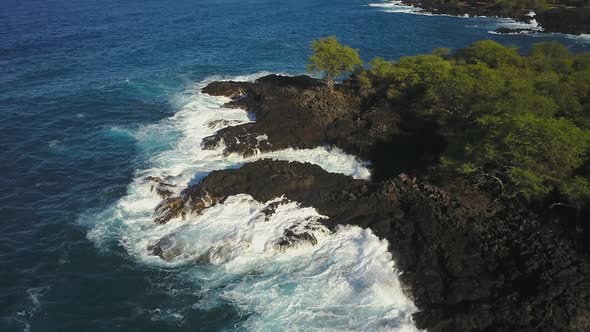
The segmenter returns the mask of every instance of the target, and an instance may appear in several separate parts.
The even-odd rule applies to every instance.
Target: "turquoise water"
[[[395,274],[386,275],[392,261],[374,262],[374,257],[383,257],[385,245],[366,232],[351,228],[326,239],[319,247],[281,255],[235,247],[238,253],[215,264],[198,266],[189,258],[168,264],[142,254],[143,240],[184,230],[192,235],[183,246],[198,251],[201,241],[227,240],[226,228],[203,239],[206,229],[179,224],[159,233],[140,225],[154,200],[141,184],[143,174],[174,175],[179,186],[197,180],[213,169],[237,166],[245,160],[220,158],[218,154],[208,154],[198,149],[199,136],[207,133],[204,120],[220,116],[250,122],[240,111],[215,112],[223,101],[197,94],[198,87],[216,77],[250,79],[263,72],[303,73],[311,39],[334,34],[343,42],[359,49],[364,60],[377,55],[393,59],[441,47],[462,47],[486,37],[527,49],[533,42],[558,38],[575,51],[590,50],[586,39],[558,35],[530,36],[499,36],[488,33],[499,25],[498,20],[437,17],[387,12],[362,0],[324,1],[317,0],[125,1],[4,1],[0,5],[0,272],[0,331],[129,331],[281,329],[287,324],[303,329],[324,328],[344,329],[409,328],[405,317],[415,309],[400,294],[395,301],[373,297],[367,290],[378,286],[397,291]],[[364,177],[362,164],[337,152],[321,150],[285,153],[277,158],[313,160],[328,170]],[[264,204],[243,199],[210,220],[240,220],[248,217],[239,210],[257,211]],[[275,220],[279,226],[300,215],[319,219],[312,211],[285,208],[284,219]],[[334,280],[346,280],[353,290],[347,298],[332,287]],[[329,279],[313,279],[318,288],[309,293],[301,286],[307,278],[327,275]],[[241,243],[253,236],[251,230],[241,229],[234,243]],[[296,312],[307,312],[318,317],[295,317],[288,307],[299,302]],[[339,250],[336,239],[349,244],[354,251]],[[362,267],[379,277],[369,282]],[[369,299],[357,313],[358,297]],[[343,257],[340,261],[322,260],[324,256]],[[238,259],[245,264],[240,269],[234,265]],[[317,296],[317,302],[302,301]],[[374,325],[360,325],[361,319]],[[342,320],[345,311],[350,320]]]

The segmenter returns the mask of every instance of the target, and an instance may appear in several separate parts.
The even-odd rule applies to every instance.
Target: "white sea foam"
[[[421,8],[412,6],[411,5],[407,5],[400,1],[386,1],[378,3],[371,3],[367,5],[371,7],[381,8],[381,11],[385,12],[394,13],[404,13],[408,14],[427,15],[433,15],[425,11]]]
[[[509,18],[498,18],[496,22],[496,27],[498,28],[521,29],[525,29],[530,30],[536,32],[540,32],[544,30],[533,17],[528,23],[524,22],[519,22]]]
[[[31,288],[27,289],[28,298],[31,303],[30,307],[24,310],[16,312],[14,319],[24,325],[23,332],[29,332],[31,328],[30,323],[34,317],[41,309],[41,304],[40,299],[44,294],[50,287],[48,285],[43,287]]]
[[[554,33],[546,33],[548,34],[536,35],[534,36],[537,37],[561,37],[569,39],[574,41],[577,43],[590,43],[590,34],[586,34],[574,35],[570,34]]]
[[[508,33],[513,35],[524,34],[539,38],[549,38],[560,37],[573,40],[578,43],[590,43],[590,34],[585,34],[577,35],[557,33],[551,33],[545,32],[543,28],[534,18],[528,23],[522,22],[518,22],[512,19],[506,18],[500,18],[495,21],[491,27],[493,30],[487,32],[491,34],[500,34],[494,31],[494,30],[498,28],[521,29],[526,29],[530,31],[524,31],[512,33]],[[535,13],[531,11],[527,16],[535,17]]]
[[[319,223],[323,217],[312,207],[301,207],[295,202],[281,202],[270,217],[260,212],[273,202],[257,202],[251,196],[243,194],[230,197],[223,203],[205,210],[202,214],[173,219],[165,225],[153,224],[152,211],[161,200],[144,177],[155,176],[166,178],[177,195],[187,184],[197,182],[212,170],[233,168],[258,158],[304,161],[316,164],[329,171],[366,179],[370,174],[365,163],[334,148],[323,147],[305,150],[290,149],[263,154],[245,159],[236,155],[224,156],[221,150],[201,150],[200,141],[225,125],[253,121],[241,110],[221,107],[229,99],[201,94],[198,89],[219,76],[202,81],[173,100],[180,109],[173,117],[139,129],[133,135],[149,163],[146,169],[138,171],[125,196],[104,211],[87,215],[79,220],[90,225],[88,236],[101,248],[108,248],[113,241],[124,247],[131,257],[148,265],[190,269],[182,275],[197,283],[202,300],[193,306],[205,310],[217,305],[221,301],[232,303],[248,316],[242,327],[254,330],[282,330],[286,328],[304,330],[378,330],[407,331],[416,330],[410,316],[417,309],[403,293],[386,242],[378,239],[371,231],[352,226],[340,228],[331,233]],[[314,245],[306,241],[288,248],[277,245],[286,229],[311,232],[318,242]],[[150,254],[147,248],[158,243],[168,261]],[[154,319],[166,317],[167,308],[160,308]],[[232,78],[236,80],[252,80],[259,75]],[[211,126],[212,120],[229,120]],[[262,134],[260,140],[268,139]]]

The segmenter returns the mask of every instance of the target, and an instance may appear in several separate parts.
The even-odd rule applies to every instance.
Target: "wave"
[[[534,19],[529,23],[517,22],[510,19],[500,19],[493,26],[494,29],[487,32],[491,34],[504,35],[526,35],[537,38],[563,38],[575,41],[577,43],[583,44],[590,43],[590,34],[583,34],[577,35],[560,33],[546,32]],[[499,33],[494,30],[498,28],[508,28],[517,30],[517,31],[511,33]],[[522,31],[518,31],[519,29],[526,29]]]
[[[319,223],[324,217],[314,209],[278,198],[269,202],[258,202],[248,195],[236,195],[198,215],[190,215],[185,219],[173,219],[165,225],[155,225],[152,217],[153,209],[161,200],[144,178],[151,176],[165,178],[176,195],[188,184],[196,183],[213,170],[233,168],[256,159],[263,158],[308,162],[319,165],[326,170],[364,179],[371,176],[366,163],[335,148],[323,147],[302,150],[290,149],[261,154],[248,158],[236,155],[224,156],[222,149],[201,150],[201,140],[223,127],[252,121],[243,110],[221,107],[230,99],[202,94],[199,90],[210,81],[230,78],[209,77],[176,96],[172,102],[180,109],[175,115],[156,124],[141,127],[132,134],[147,162],[146,169],[138,170],[124,197],[111,206],[96,213],[90,212],[80,217],[80,222],[90,227],[87,235],[100,250],[108,251],[114,245],[122,246],[132,258],[149,266],[190,269],[182,275],[195,283],[195,291],[202,295],[194,306],[205,310],[229,301],[248,317],[242,324],[245,329],[266,330],[289,328],[311,330],[388,330],[415,331],[411,315],[417,308],[403,293],[387,243],[377,238],[371,231],[355,227],[343,227],[331,232]],[[282,246],[286,230],[309,233],[309,240]],[[165,317],[182,321],[182,316],[165,314],[168,308],[161,308],[154,319]],[[268,73],[231,78],[235,80],[253,80]],[[264,213],[272,205],[274,214]],[[147,249],[158,247],[158,255]]]
[[[585,34],[575,35],[571,34],[553,33],[548,33],[545,35],[552,36],[566,38],[572,40],[573,40],[577,43],[581,43],[585,44],[586,43],[590,43],[590,34]]]
[[[531,17],[530,22],[520,22],[510,18],[497,18],[495,24],[497,28],[521,29],[529,30],[532,32],[542,32],[543,30],[542,26],[534,19],[535,13],[531,12],[527,15]]]
[[[370,7],[382,8],[381,12],[396,13],[400,13],[421,15],[432,16],[433,14],[425,11],[421,8],[408,5],[404,4],[400,1],[387,1],[389,2],[375,3],[371,3],[367,5]]]

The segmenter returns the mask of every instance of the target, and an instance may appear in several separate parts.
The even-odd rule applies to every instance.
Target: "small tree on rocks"
[[[358,51],[348,46],[342,45],[339,43],[336,37],[331,36],[313,41],[312,46],[313,53],[309,59],[308,71],[311,73],[323,73],[325,76],[326,83],[330,91],[333,92],[335,79],[340,77],[347,72],[352,72],[356,66],[361,66],[362,62],[359,56]]]

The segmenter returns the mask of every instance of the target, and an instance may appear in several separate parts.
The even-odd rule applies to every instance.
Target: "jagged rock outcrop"
[[[158,177],[149,176],[144,179],[147,181],[153,182],[151,186],[150,191],[154,191],[155,190],[157,194],[161,197],[165,199],[168,198],[173,195],[173,189],[175,186],[166,182],[165,181],[165,180]]]
[[[402,280],[411,287],[412,297],[421,311],[414,315],[418,326],[433,331],[475,331],[560,330],[581,331],[590,328],[590,285],[587,277],[588,263],[565,242],[561,241],[542,225],[534,214],[513,208],[501,201],[496,200],[475,188],[466,190],[460,183],[466,179],[454,179],[447,188],[429,184],[406,175],[378,184],[324,171],[318,166],[302,163],[266,160],[246,164],[241,169],[214,171],[200,183],[184,190],[180,198],[187,212],[198,213],[207,205],[194,202],[219,202],[231,195],[246,193],[263,202],[282,195],[305,206],[312,206],[329,218],[321,221],[330,229],[349,224],[371,229],[380,237],[388,240],[397,265],[403,271]],[[285,234],[284,246],[299,241],[315,242],[308,234]]]
[[[231,126],[220,130],[214,135],[203,140],[202,147],[210,149],[216,148],[223,141],[226,154],[235,153],[247,156],[260,152],[279,150],[287,148],[313,148],[325,145],[335,145],[347,152],[366,160],[373,160],[375,167],[373,174],[376,180],[401,171],[408,172],[432,164],[443,147],[444,141],[438,136],[435,123],[429,123],[416,119],[414,114],[406,109],[405,105],[397,105],[385,96],[387,91],[379,91],[373,98],[364,98],[360,96],[354,78],[336,87],[336,91],[332,94],[321,81],[306,76],[290,77],[275,75],[270,75],[261,78],[254,82],[214,82],[205,87],[202,91],[214,95],[221,95],[234,98],[225,106],[232,107],[241,107],[256,118],[256,122]]]
[[[213,147],[223,141],[227,153],[249,154],[289,147],[310,148],[325,144],[333,144],[374,164],[372,181],[356,180],[340,174],[329,173],[315,165],[293,162],[262,160],[247,164],[238,169],[214,171],[200,182],[185,189],[177,196],[162,195],[165,199],[156,207],[154,222],[164,223],[221,203],[229,196],[246,193],[262,203],[280,197],[313,207],[329,218],[319,221],[330,231],[341,225],[354,225],[372,229],[376,235],[389,241],[390,249],[415,302],[420,311],[414,315],[418,327],[434,331],[527,331],[531,330],[582,331],[590,329],[590,289],[588,260],[548,225],[546,216],[523,204],[500,198],[495,187],[465,177],[426,171],[443,146],[435,124],[418,119],[400,105],[396,105],[378,86],[371,97],[362,97],[354,78],[336,87],[336,93],[328,92],[320,81],[304,76],[294,78],[270,75],[251,83],[213,82],[203,92],[231,97],[228,107],[241,107],[256,117],[257,121],[228,127],[203,141],[204,147]],[[275,246],[280,250],[304,243],[315,244],[313,223],[307,228],[287,229]],[[171,260],[181,253],[172,236],[149,246],[150,253]],[[261,213],[270,216],[280,201],[276,201]],[[164,180],[150,179],[161,185]]]

